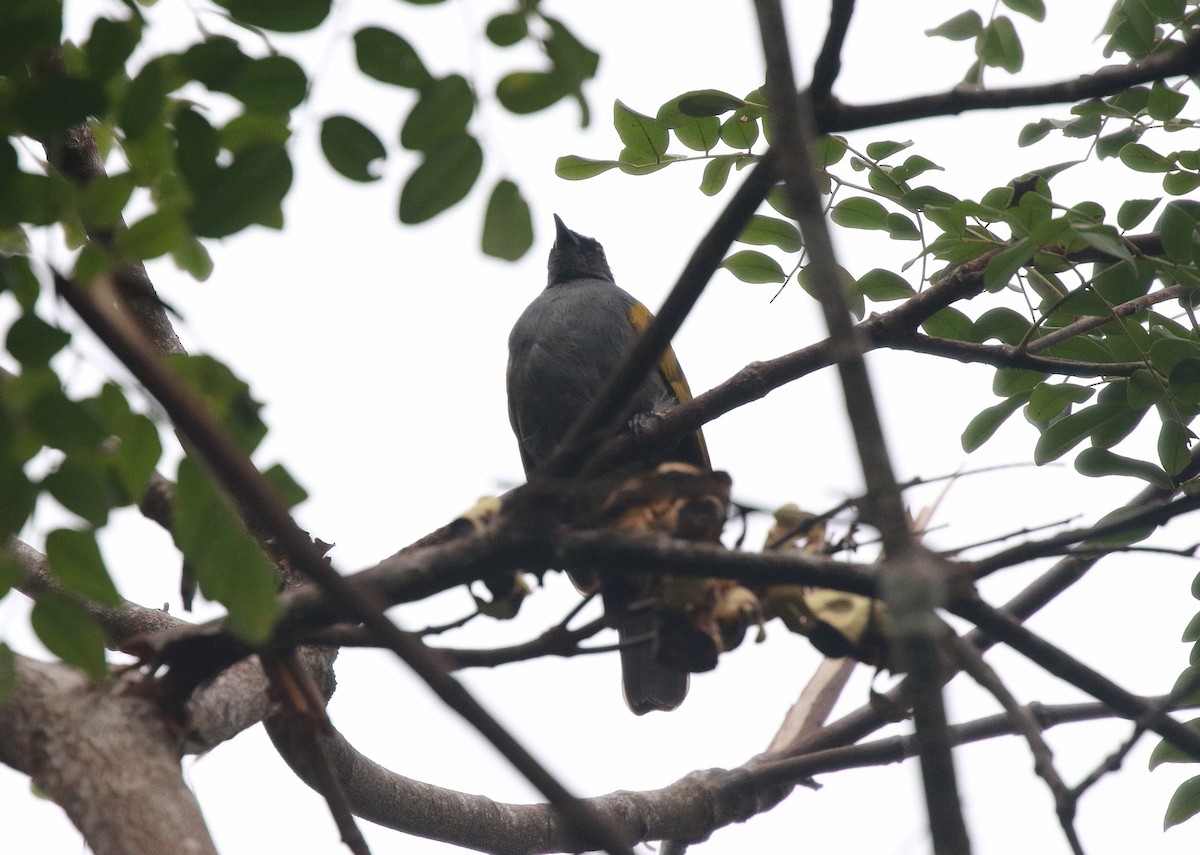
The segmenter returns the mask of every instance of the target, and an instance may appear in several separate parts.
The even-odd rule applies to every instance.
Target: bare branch
[[[1200,734],[1169,717],[1161,717],[1152,705],[1123,689],[1110,680],[1035,634],[1013,617],[980,601],[955,603],[951,608],[954,613],[970,621],[993,638],[1016,650],[1046,670],[1110,706],[1117,714],[1133,720],[1146,719],[1149,728],[1193,758],[1200,760]]]
[[[818,120],[821,133],[846,131],[938,116],[957,115],[967,111],[1067,103],[1111,95],[1129,87],[1174,77],[1189,76],[1200,70],[1200,35],[1193,33],[1181,47],[1135,64],[1106,67],[1092,74],[1054,83],[998,89],[956,88],[944,93],[916,97],[878,104],[858,106],[832,103],[827,99],[819,105]]]
[[[829,29],[814,66],[810,91],[812,101],[817,102],[825,100],[830,94],[841,68],[841,52],[854,11],[854,0],[833,0],[830,15]]]
[[[1029,709],[1020,705],[1004,683],[975,647],[955,638],[955,651],[962,669],[997,700],[1011,718],[1014,728],[1026,741],[1034,758],[1034,770],[1046,783],[1054,799],[1059,820],[1073,853],[1083,855],[1083,850],[1074,826],[1076,802],[1054,765],[1053,753],[1043,737],[1041,724]]]
[[[1023,348],[1005,344],[992,345],[938,338],[914,332],[906,339],[896,338],[890,344],[890,348],[944,357],[965,363],[980,363],[1002,368],[1018,368],[1068,376],[1087,377],[1106,377],[1129,376],[1137,370],[1146,367],[1144,362],[1088,362],[1052,357],[1041,357],[1032,353],[1032,346]],[[1111,316],[1100,322],[1112,322]],[[1040,338],[1031,344],[1041,344]]]

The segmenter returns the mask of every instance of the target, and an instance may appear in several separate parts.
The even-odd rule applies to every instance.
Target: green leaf
[[[328,16],[333,0],[287,0],[287,2],[264,2],[264,0],[215,0],[218,4],[229,10],[230,14],[235,18],[250,25],[280,32],[300,32],[314,29]]]
[[[354,38],[357,65],[364,74],[381,82],[406,88],[419,89],[426,85],[432,78],[416,51],[408,41],[392,31],[379,27],[366,27],[355,33]]]
[[[989,291],[996,291],[1008,284],[1022,267],[1026,266],[1031,259],[1035,247],[1030,237],[1025,237],[1000,251],[990,259],[984,273],[984,287]]]
[[[225,92],[231,87],[242,69],[252,62],[251,58],[245,54],[235,40],[224,36],[210,36],[202,42],[190,46],[178,59],[182,71],[211,90]]]
[[[378,180],[380,176],[371,172],[371,165],[386,158],[386,149],[374,132],[355,119],[345,115],[335,115],[325,119],[321,127],[320,142],[325,158],[338,173],[353,181],[368,182]]]
[[[1200,404],[1200,359],[1190,358],[1180,362],[1170,371],[1168,383],[1170,391],[1179,400],[1193,407]]]
[[[721,138],[721,124],[714,116],[696,119],[692,119],[687,123],[675,126],[672,130],[676,137],[684,146],[695,151],[706,152],[710,151]]]
[[[1116,258],[1131,259],[1133,254],[1113,226],[1103,225],[1096,226],[1079,226],[1072,229],[1073,233],[1084,240],[1087,244],[1100,251]]]
[[[1200,344],[1190,340],[1174,338],[1160,338],[1151,345],[1150,352],[1150,359],[1153,366],[1162,376],[1170,376],[1175,368],[1185,360],[1200,359]]]
[[[1155,376],[1154,372],[1147,369],[1137,369],[1128,379],[1126,383],[1127,391],[1126,399],[1130,407],[1137,409],[1146,408],[1160,401],[1163,396],[1163,389],[1160,379]]]
[[[666,152],[669,140],[667,130],[659,127],[653,118],[636,112],[617,100],[614,104],[614,126],[630,157],[622,156],[622,160],[632,163],[657,163]]]
[[[44,390],[33,398],[26,410],[26,421],[35,430],[39,439],[46,445],[68,451],[76,449],[92,450],[107,437],[108,432],[87,406],[67,397],[59,387]]]
[[[264,113],[286,113],[302,103],[307,93],[308,81],[304,72],[295,61],[285,56],[276,55],[256,59],[241,70],[228,92],[252,110]]]
[[[689,92],[677,99],[679,109],[684,115],[695,117],[717,116],[729,111],[741,108],[747,103],[742,99],[719,90],[708,89]]]
[[[1017,73],[1023,65],[1023,51],[1019,38],[1011,21],[1007,16],[1000,15],[994,18],[984,31],[981,44],[977,42],[977,51],[980,58],[986,65],[1000,68],[1011,74]]]
[[[498,14],[491,19],[486,26],[485,33],[490,42],[500,47],[506,47],[514,45],[525,39],[528,34],[528,27],[525,15],[519,12]]]
[[[1164,419],[1160,431],[1157,445],[1158,455],[1163,468],[1171,475],[1177,475],[1190,463],[1189,442],[1194,436],[1188,428],[1176,420],[1170,419]]]
[[[56,327],[49,325],[30,310],[22,314],[10,327],[6,337],[6,346],[8,353],[25,366],[46,366],[51,358],[70,342],[70,334]]]
[[[462,136],[474,110],[474,96],[466,79],[459,75],[454,74],[432,81],[420,90],[420,98],[404,122],[399,141],[403,147],[415,151],[430,152],[448,138]]]
[[[1033,325],[1028,319],[1015,311],[1006,307],[995,307],[985,312],[974,323],[974,340],[982,342],[994,338],[1006,344],[1015,345],[1022,341]]]
[[[876,161],[881,161],[898,152],[907,149],[913,145],[913,140],[908,140],[903,142],[886,140],[888,141],[878,141],[870,143],[866,146],[866,153],[868,157]]]
[[[94,681],[102,681],[107,675],[107,665],[105,659],[105,635],[81,606],[64,596],[45,592],[36,596],[30,619],[32,628],[40,640],[50,652],[68,664],[81,669]]]
[[[1163,827],[1164,831],[1191,818],[1200,812],[1200,775],[1186,780],[1180,785],[1172,796],[1164,815]]]
[[[974,341],[975,337],[972,320],[963,313],[952,306],[947,306],[932,315],[921,323],[921,327],[927,334],[936,338],[963,341]]]
[[[104,88],[95,81],[63,75],[37,76],[12,88],[8,110],[18,133],[41,139],[82,122],[90,116],[103,116],[107,108],[107,98]]]
[[[1161,200],[1159,197],[1154,199],[1130,199],[1122,203],[1117,213],[1117,223],[1121,229],[1131,229],[1137,227],[1153,210]]]
[[[1029,399],[1029,393],[1025,392],[1011,397],[980,412],[969,422],[962,435],[961,441],[964,452],[970,453],[979,448],[994,435],[1001,425]]]
[[[116,246],[125,258],[141,261],[156,258],[172,251],[189,236],[189,231],[185,222],[178,212],[173,210],[159,210],[130,225],[128,229],[118,232],[116,236]]]
[[[1181,204],[1173,202],[1166,206],[1158,222],[1158,228],[1166,255],[1174,262],[1184,264],[1192,264],[1196,222],[1195,218],[1184,209]]]
[[[737,240],[741,242],[756,245],[773,245],[786,252],[798,252],[802,245],[801,237],[798,229],[790,223],[776,218],[756,214],[752,216]]]
[[[1192,763],[1196,762],[1195,758],[1183,751],[1167,740],[1163,739],[1159,741],[1153,750],[1149,759],[1148,768],[1152,770],[1164,763]],[[1186,726],[1194,730],[1200,731],[1200,717],[1186,722]],[[1189,668],[1184,673],[1194,675],[1193,669]],[[1196,639],[1184,639],[1195,641]]]
[[[136,140],[144,136],[153,127],[161,122],[166,101],[167,85],[162,63],[153,61],[146,64],[130,82],[126,89],[119,108],[117,118],[127,140]]]
[[[1181,642],[1192,643],[1200,641],[1200,613],[1197,613],[1189,622],[1181,636]]]
[[[93,532],[68,529],[56,529],[47,536],[45,546],[47,559],[57,579],[68,589],[98,604],[115,608],[121,605],[122,600],[109,575]]]
[[[113,175],[100,175],[89,181],[87,185],[80,190],[78,208],[80,215],[88,224],[96,226],[113,226],[118,222],[135,186],[133,176],[127,172]]]
[[[222,603],[229,610],[229,623],[232,630],[248,641],[262,641],[270,634],[278,609],[276,599],[277,585],[273,566],[247,533],[223,497],[196,463],[189,458],[181,461],[178,472],[172,532],[177,546],[195,571],[200,589],[206,598]]]
[[[913,220],[901,213],[892,212],[886,216],[886,228],[892,240],[919,240],[921,236],[920,232]]]
[[[111,474],[103,458],[95,453],[78,452],[68,455],[55,470],[46,475],[42,482],[42,488],[57,500],[63,507],[95,526],[103,526],[107,521],[110,510],[123,502],[124,494],[113,486]]]
[[[249,386],[232,372],[229,367],[210,356],[193,354],[179,354],[169,357],[169,364],[178,378],[192,394],[201,399],[212,417],[227,430],[247,453],[252,452],[266,435],[267,429],[260,416],[262,404],[253,398]]]
[[[1065,126],[1066,122],[1044,118],[1035,122],[1026,124],[1018,134],[1018,146],[1025,147],[1034,144],[1047,136],[1053,129],[1060,129]]]
[[[555,165],[555,173],[558,177],[568,180],[581,180],[593,177],[620,166],[619,162],[608,160],[602,161],[589,159],[573,155],[568,155],[558,158]]]
[[[529,206],[515,183],[506,179],[498,182],[493,189],[486,209],[481,247],[485,255],[512,261],[519,259],[529,250],[533,242],[532,220]]]
[[[713,196],[720,192],[725,187],[731,168],[739,157],[735,155],[721,155],[713,158],[705,165],[700,186],[700,190],[706,195]]]
[[[720,140],[732,148],[748,151],[757,142],[759,135],[759,126],[757,120],[746,109],[736,111],[720,125]]]
[[[926,30],[924,35],[944,38],[955,41],[962,41],[975,38],[983,32],[983,23],[980,14],[972,9],[956,15],[935,28]]]
[[[847,140],[842,136],[831,134],[827,134],[816,138],[813,142],[813,150],[812,155],[814,163],[824,167],[828,167],[840,162],[848,149]]]
[[[3,461],[0,465],[0,493],[6,500],[0,503],[0,532],[6,536],[14,534],[21,529],[32,512],[38,495],[38,487],[29,481],[20,464]]]
[[[1059,383],[1055,384],[1042,382],[1035,387],[1030,397],[1027,413],[1030,419],[1035,422],[1046,422],[1057,417],[1065,409],[1071,405],[1085,402],[1095,394],[1095,388],[1069,383]]]
[[[1176,196],[1188,194],[1200,186],[1200,174],[1194,172],[1174,171],[1163,176],[1162,185],[1165,193]]]
[[[114,384],[108,383],[94,400],[95,406],[113,433],[116,442],[109,440],[103,447],[111,472],[124,492],[123,501],[131,504],[141,499],[162,453],[162,446],[157,427],[148,417],[132,411],[122,391]]]
[[[1151,117],[1159,121],[1164,121],[1175,118],[1187,103],[1188,96],[1164,84],[1160,81],[1156,81],[1151,88],[1147,104],[1147,110]]]
[[[1116,454],[1106,449],[1093,447],[1084,449],[1078,454],[1074,462],[1075,469],[1081,474],[1088,477],[1123,476],[1135,477],[1162,489],[1169,490],[1173,488],[1172,480],[1162,469],[1151,463]]]
[[[562,78],[554,73],[542,71],[519,71],[506,74],[497,85],[496,93],[499,101],[508,111],[518,115],[526,115],[546,109],[570,93],[564,85]]]
[[[1042,434],[1035,447],[1034,460],[1037,465],[1043,465],[1061,457],[1097,430],[1101,424],[1128,410],[1124,402],[1107,402],[1093,405],[1066,416],[1048,427]]]
[[[134,19],[117,21],[101,17],[94,20],[88,41],[84,46],[84,53],[92,78],[99,80],[105,80],[123,71],[127,60],[140,40],[142,29],[141,21]]]
[[[285,148],[279,145],[260,144],[250,146],[235,155],[231,165],[206,174],[199,183],[188,180],[193,197],[193,205],[187,216],[196,235],[203,237],[225,237],[255,224],[279,227],[282,221],[281,203],[292,183],[292,165]]]
[[[409,225],[425,222],[463,199],[474,184],[482,169],[483,153],[477,141],[471,135],[464,133],[457,137],[444,140],[437,147],[426,153],[425,159],[414,171],[402,189],[399,205],[399,218],[402,223]]]
[[[270,467],[263,472],[264,477],[270,484],[286,507],[293,508],[305,501],[308,497],[307,491],[298,483],[287,469],[278,463]]]
[[[1038,22],[1045,21],[1046,10],[1043,0],[1002,0],[1003,4],[1014,11],[1027,16]]]
[[[887,230],[887,209],[879,202],[873,198],[860,196],[845,199],[833,206],[830,212],[831,219],[837,224],[847,228],[877,230]]]
[[[901,299],[906,299],[914,295],[915,291],[908,281],[892,271],[876,267],[857,280],[857,288],[866,298],[876,302],[884,302]]]
[[[1124,165],[1135,171],[1153,173],[1163,173],[1171,171],[1175,166],[1174,162],[1145,145],[1140,143],[1131,143],[1122,147],[1118,156]]]
[[[753,284],[770,283],[781,283],[785,281],[786,277],[779,263],[772,258],[760,252],[749,250],[743,250],[732,254],[723,260],[720,266],[729,270],[735,277],[744,282]]]

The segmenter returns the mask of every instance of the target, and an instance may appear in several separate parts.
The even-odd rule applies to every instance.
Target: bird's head
[[[605,256],[603,248],[599,242],[593,238],[581,235],[569,229],[557,214],[553,216],[556,224],[556,240],[550,251],[548,263],[548,286],[580,279],[600,279],[613,282],[614,278]]]

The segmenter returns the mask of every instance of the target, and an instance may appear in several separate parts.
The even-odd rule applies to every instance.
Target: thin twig
[[[1148,718],[1147,727],[1193,758],[1200,760],[1200,734],[1169,717],[1157,716],[1153,706],[1123,689],[1111,680],[1075,659],[1061,649],[1035,634],[1009,614],[977,601],[956,603],[951,606],[951,612],[970,621],[993,638],[1014,649],[1046,670],[1112,707],[1119,715],[1134,720]]]
[[[1012,720],[1014,730],[1025,738],[1034,759],[1034,771],[1044,780],[1054,799],[1058,818],[1072,851],[1076,855],[1085,855],[1074,825],[1076,802],[1054,765],[1052,752],[1042,735],[1042,726],[1030,710],[1020,704],[975,647],[955,637],[955,653],[963,670],[998,701]]]
[[[908,351],[949,358],[959,362],[985,364],[1000,368],[1017,368],[1044,372],[1050,374],[1081,377],[1128,376],[1147,365],[1143,362],[1090,362],[1054,357],[1043,357],[1030,352],[1033,347],[1021,348],[1006,344],[993,345],[939,338],[914,332],[906,339],[895,339],[890,344],[891,349]],[[1110,318],[1100,319],[1102,322],[1112,322]],[[1041,338],[1032,344],[1040,344]]]
[[[264,653],[259,658],[271,685],[272,693],[282,706],[279,716],[286,719],[307,757],[318,783],[318,791],[325,799],[343,841],[354,855],[370,855],[370,850],[354,818],[349,800],[339,778],[334,772],[322,735],[332,733],[332,725],[328,719],[323,698],[293,649]]]
[[[1154,704],[1152,709],[1148,714],[1137,720],[1131,734],[1116,751],[1108,757],[1091,773],[1072,790],[1071,796],[1077,800],[1108,773],[1118,771],[1127,755],[1149,728],[1151,723],[1160,719],[1182,699],[1200,687],[1200,671],[1191,678],[1183,682],[1159,702]]]
[[[1052,331],[1028,343],[1024,350],[1031,354],[1035,354],[1090,330],[1113,322],[1113,317],[1124,317],[1135,313],[1147,307],[1192,293],[1194,289],[1183,285],[1172,285],[1115,306],[1109,314],[1102,316],[1089,316],[1081,318],[1064,327]],[[1139,363],[1139,367],[1146,367]]]

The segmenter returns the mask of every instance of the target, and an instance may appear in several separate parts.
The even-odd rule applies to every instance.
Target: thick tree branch
[[[638,831],[640,840],[678,840],[699,843],[720,827],[746,820],[777,805],[798,784],[824,773],[900,762],[916,755],[915,741],[909,736],[899,736],[782,759],[774,753],[761,754],[739,768],[696,771],[661,789],[645,792],[619,792],[587,800],[598,811]],[[571,851],[572,842],[559,817],[545,805],[507,804],[422,783],[391,772],[360,754],[339,733],[330,737],[329,750],[357,815],[386,827],[484,852],[523,855]],[[1088,703],[1053,706],[1032,705],[1027,709],[1043,729],[1074,722],[1111,718],[1114,712],[1102,703]],[[949,736],[955,746],[1015,733],[1011,716],[1001,714],[950,727]],[[289,732],[277,720],[268,723],[268,732],[281,754],[311,787],[311,774]],[[1142,699],[1149,704],[1161,703],[1162,698]]]
[[[138,691],[142,676],[133,672],[95,686],[74,668],[16,657],[16,684],[0,703],[0,761],[30,776],[39,789],[65,810],[96,855],[143,855],[150,852],[184,852],[206,855],[216,854],[195,798],[184,782],[180,767],[181,745],[154,701]]]

